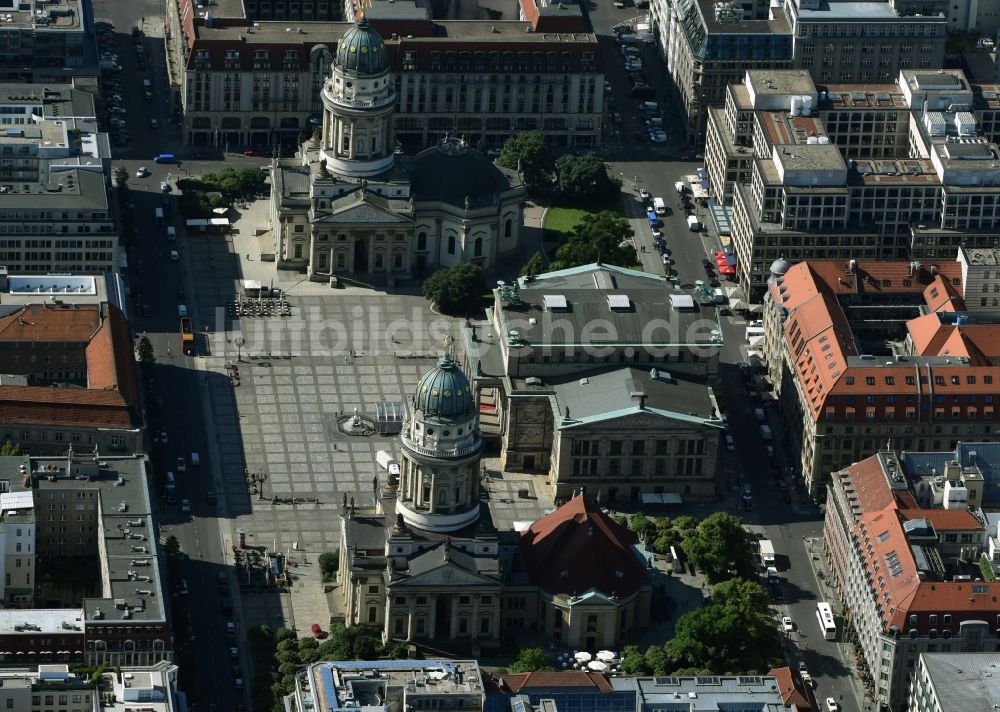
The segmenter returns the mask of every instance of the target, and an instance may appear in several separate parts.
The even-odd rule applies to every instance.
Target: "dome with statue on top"
[[[338,43],[335,62],[335,66],[348,73],[352,73],[361,76],[375,76],[384,73],[389,67],[386,49],[382,38],[376,30],[369,25],[366,17],[362,15],[355,25],[346,31]]]
[[[439,360],[437,364],[423,375],[417,385],[414,403],[414,408],[425,416],[449,418],[461,418],[469,416],[473,408],[473,401],[469,382],[459,365],[446,353]]]

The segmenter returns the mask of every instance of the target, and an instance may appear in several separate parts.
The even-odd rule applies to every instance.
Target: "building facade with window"
[[[111,304],[65,304],[58,301],[16,307],[0,318],[0,372],[14,376],[13,383],[0,385],[0,439],[10,442],[35,455],[64,454],[71,448],[126,454],[143,452],[141,408],[131,334],[123,313]],[[44,277],[39,277],[39,287],[43,287]]]
[[[921,654],[993,653],[1000,642],[1000,607],[997,603],[1000,587],[997,581],[982,582],[979,560],[985,541],[985,529],[980,508],[982,488],[963,488],[963,498],[947,499],[939,509],[919,506],[904,466],[893,450],[884,449],[833,474],[827,492],[823,542],[831,581],[839,594],[844,616],[836,621],[846,627],[837,637],[854,641],[860,652],[858,667],[863,685],[877,703],[890,710],[905,709],[912,678],[921,678],[918,666]]]
[[[364,18],[341,39],[328,81],[323,90],[323,122],[311,141],[304,143],[297,158],[273,162],[271,223],[279,269],[306,270],[312,280],[330,279],[334,275],[376,275],[390,282],[468,261],[490,269],[500,257],[518,250],[525,190],[517,173],[500,168],[458,138],[442,139],[439,145],[407,158],[398,147],[393,119],[397,96],[383,41]]]
[[[603,502],[638,501],[645,495],[667,495],[704,500],[715,496],[719,438],[725,424],[711,390],[722,342],[715,310],[701,309],[694,295],[678,290],[668,294],[664,277],[603,264],[592,264],[525,278],[497,287],[488,325],[469,329],[464,333],[470,376],[475,384],[484,433],[499,445],[501,467],[506,471],[547,472],[553,496],[560,503],[582,488]]]
[[[598,147],[602,141],[604,108],[603,63],[596,36],[589,32],[577,6],[539,7],[529,0],[522,0],[519,18],[492,20],[439,20],[409,0],[374,3],[365,8],[366,18],[383,36],[395,91],[394,135],[409,152],[432,146],[445,137],[460,137],[480,151],[499,149],[508,137],[527,130],[542,129],[555,146],[579,149]],[[203,10],[191,0],[181,0],[179,32],[185,64],[181,94],[184,114],[183,134],[186,144],[241,150],[251,146],[269,156],[277,143],[287,156],[321,124],[324,109],[323,88],[341,37],[352,30],[353,15],[345,22],[306,22],[290,27],[286,21],[253,21],[242,15],[229,17],[216,5]]]
[[[960,70],[900,71],[896,88],[831,86],[818,89],[800,69],[792,73],[748,71],[743,90],[730,91],[727,109],[713,115],[706,157],[711,189],[717,198],[732,201],[732,236],[738,279],[747,299],[758,302],[764,295],[769,265],[776,259],[800,260],[837,258],[867,260],[911,259],[927,263],[953,259],[962,245],[972,250],[999,246],[1000,179],[992,166],[1000,159],[994,128],[984,130],[979,124],[981,88],[970,85]]]
[[[961,272],[956,262],[931,265],[902,261],[877,262],[827,260],[775,265],[763,314],[769,377],[780,400],[786,451],[799,454],[798,468],[812,494],[821,493],[827,473],[872,454],[888,440],[907,450],[952,450],[960,440],[986,440],[995,436],[998,421],[994,397],[1000,378],[1000,355],[996,343],[1000,328],[994,314],[965,311],[961,296]]]

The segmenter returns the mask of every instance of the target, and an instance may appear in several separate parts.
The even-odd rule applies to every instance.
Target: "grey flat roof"
[[[613,266],[592,264],[539,275],[533,281],[519,280],[520,304],[501,309],[502,323],[497,325],[502,335],[516,329],[523,343],[533,346],[580,344],[584,343],[605,345],[628,344],[666,345],[690,343],[709,344],[709,330],[704,328],[706,319],[718,323],[714,309],[706,310],[676,311],[671,308],[670,296],[689,293],[673,289],[664,277]],[[611,309],[608,295],[626,295],[629,299],[630,309]],[[546,297],[565,296],[567,308],[550,310],[545,309]]]
[[[995,154],[991,145],[984,143],[942,143],[944,152],[949,159],[955,159],[988,160],[995,158]]]
[[[110,582],[111,596],[107,598],[87,598],[80,602],[87,620],[95,620],[95,610],[100,609],[105,620],[122,620],[123,609],[116,607],[116,599],[130,607],[130,620],[137,622],[165,620],[163,598],[164,592],[156,559],[156,541],[152,539],[154,530],[146,479],[146,460],[142,457],[101,457],[96,477],[66,475],[67,457],[0,457],[0,478],[11,480],[13,492],[15,482],[20,484],[19,466],[29,460],[32,471],[39,474],[37,491],[66,490],[97,490],[101,500],[101,524],[108,569],[101,577]],[[129,569],[152,579],[148,583],[128,579]],[[149,559],[152,565],[141,567],[131,566],[132,559]],[[146,548],[146,553],[133,550],[133,546]],[[151,595],[136,594],[137,590],[151,591]],[[124,512],[118,512],[120,503],[126,504]],[[135,538],[126,538],[126,529]],[[142,525],[128,524],[140,520]]]
[[[816,94],[816,86],[808,72],[801,69],[753,69],[747,71],[746,75],[756,95],[780,94],[806,94],[811,95]]]
[[[900,16],[895,13],[888,2],[868,0],[849,0],[829,2],[828,0],[821,0],[816,9],[797,7],[798,18],[805,21],[826,21],[835,20],[845,22],[859,22],[884,21],[927,23],[939,19],[934,17]],[[942,23],[947,22],[946,18],[939,18]]]
[[[613,677],[609,680],[616,691],[634,691],[640,693],[647,707],[651,705],[657,709],[698,710],[733,709],[776,710],[786,709],[776,678],[771,676],[719,676],[665,677]],[[697,697],[689,697],[689,693],[694,693]]]
[[[570,422],[585,421],[592,422],[619,415],[640,405],[634,394],[641,393],[645,395],[644,410],[662,415],[671,414],[682,420],[692,421],[711,420],[719,417],[707,380],[683,374],[671,374],[665,369],[659,369],[657,378],[652,378],[650,369],[623,367],[610,370],[597,370],[556,377],[544,377],[544,383],[552,388],[557,404],[557,410],[563,417],[568,410]]]
[[[1000,664],[1000,653],[928,653],[924,652],[921,656],[942,712],[964,712],[968,710],[994,710],[1000,706],[1000,678],[997,674],[997,669]]]

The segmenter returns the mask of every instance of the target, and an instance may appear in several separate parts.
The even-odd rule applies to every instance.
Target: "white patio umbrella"
[[[601,672],[605,671],[608,667],[606,663],[599,660],[595,660],[588,663],[587,667],[591,670],[597,672]]]
[[[597,660],[605,662],[609,662],[615,659],[617,656],[615,652],[608,650],[601,650],[596,654]]]
[[[582,663],[586,663],[592,660],[592,656],[589,652],[583,651],[577,651],[574,656],[575,660]]]

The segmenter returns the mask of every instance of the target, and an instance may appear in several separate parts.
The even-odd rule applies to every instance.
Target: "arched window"
[[[481,237],[477,237],[474,242],[474,257],[482,257],[483,241]]]
[[[419,251],[423,251],[427,249],[427,234],[424,232],[420,232],[417,237],[417,244],[416,249]]]
[[[384,269],[384,252],[380,250],[375,253],[375,257],[374,266],[375,269]]]
[[[340,250],[337,254],[336,259],[337,269],[344,269],[346,265],[346,253]]]
[[[504,237],[511,237],[512,233],[512,220],[509,218],[505,220],[504,229]]]
[[[443,489],[439,491],[438,504],[441,505],[447,505],[447,492]]]
[[[395,252],[393,260],[393,265],[395,269],[402,269],[403,265],[403,253],[399,252]]]
[[[448,236],[448,254],[454,255],[456,247],[456,241],[454,236]]]

